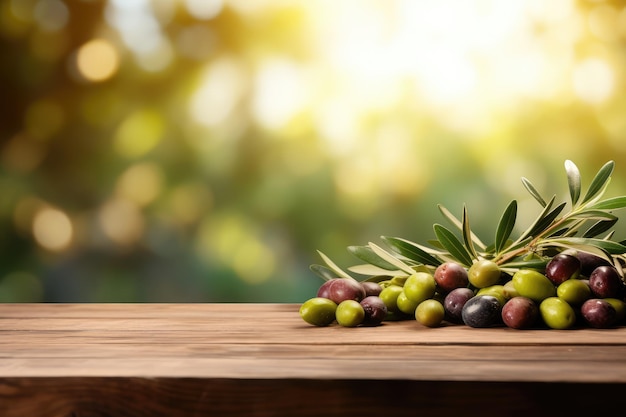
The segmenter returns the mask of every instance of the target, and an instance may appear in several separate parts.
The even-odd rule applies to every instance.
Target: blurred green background
[[[124,0],[0,0],[0,121],[0,302],[300,302],[312,296],[322,282],[307,267],[320,262],[319,249],[343,267],[359,263],[345,249],[390,235],[423,242],[433,237],[432,224],[444,221],[436,206],[441,203],[458,216],[466,203],[474,230],[487,242],[509,200],[519,200],[521,228],[540,210],[519,181],[525,175],[544,195],[568,195],[563,162],[571,158],[580,168],[585,185],[607,160],[615,160],[616,168],[608,195],[626,195],[626,4],[621,1],[520,0],[498,1],[442,0],[438,1]],[[618,223],[616,238],[626,238],[626,228]]]

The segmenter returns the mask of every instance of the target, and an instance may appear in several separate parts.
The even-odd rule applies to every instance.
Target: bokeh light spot
[[[198,19],[207,20],[211,19],[217,16],[221,11],[223,7],[223,0],[183,0],[189,13],[193,16]]]
[[[69,10],[65,3],[59,0],[39,0],[35,6],[34,11],[34,17],[40,28],[45,31],[52,32],[61,30],[65,27],[69,19]]]
[[[176,187],[171,192],[168,199],[168,210],[174,220],[182,225],[187,225],[199,221],[211,209],[213,202],[213,194],[207,185],[190,182]]]
[[[81,76],[88,81],[97,82],[102,82],[112,77],[118,71],[120,58],[116,49],[109,41],[102,39],[94,39],[81,46],[77,52],[76,59],[77,68]]]
[[[45,249],[52,251],[61,251],[65,249],[71,244],[73,236],[73,227],[70,218],[63,212],[57,209],[47,207],[42,209],[35,214],[33,225],[33,234],[38,244]]]
[[[274,58],[265,60],[256,75],[254,96],[252,104],[252,109],[255,119],[262,125],[269,128],[279,128],[286,124],[291,118],[304,109],[309,100],[309,93],[306,86],[310,86],[302,69],[294,62],[281,58]]]
[[[16,172],[24,174],[33,171],[40,163],[45,155],[45,151],[41,143],[24,134],[18,134],[6,142],[3,146],[0,153],[0,160],[3,166],[10,171]]]
[[[142,214],[137,206],[130,201],[123,199],[112,199],[105,203],[101,208],[99,212],[99,221],[101,228],[105,235],[115,243],[121,246],[130,246],[138,242],[143,235],[145,226]]]
[[[160,195],[163,185],[163,173],[161,168],[156,164],[147,162],[133,165],[129,168],[119,177],[116,187],[117,194],[122,198],[126,199],[135,203],[139,206],[145,206],[151,203]]]
[[[148,109],[144,109],[131,114],[120,125],[117,130],[114,141],[115,150],[121,155],[125,157],[132,158],[140,157],[153,149],[160,141],[163,135],[165,127],[161,114],[155,111]]]
[[[573,84],[574,90],[578,97],[584,101],[594,104],[602,102],[606,100],[612,95],[614,88],[614,76],[611,67],[603,60],[596,58],[588,58],[580,63],[574,68],[573,75]]]
[[[212,127],[218,125],[230,116],[241,97],[244,91],[245,81],[245,75],[239,64],[233,59],[223,58],[209,65],[201,77],[200,84],[194,94],[191,98],[189,110],[192,118],[195,122],[208,127]]]
[[[248,239],[243,241],[236,251],[233,255],[233,268],[242,280],[250,284],[258,284],[267,281],[271,276],[275,268],[275,258],[273,254],[267,247],[257,240],[252,239]]]

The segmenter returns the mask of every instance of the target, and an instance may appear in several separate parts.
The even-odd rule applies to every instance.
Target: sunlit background
[[[308,269],[322,251],[344,267],[358,262],[345,249],[390,235],[423,242],[433,237],[432,224],[444,221],[436,206],[439,202],[458,215],[466,202],[473,228],[487,242],[509,200],[519,200],[521,227],[540,211],[519,179],[525,175],[545,196],[568,194],[563,162],[570,158],[580,167],[585,185],[606,160],[617,161],[609,195],[626,195],[626,1],[517,0],[361,1],[211,0],[0,0],[0,302],[298,302],[311,297],[322,281]],[[626,227],[620,226],[615,237],[626,238]]]

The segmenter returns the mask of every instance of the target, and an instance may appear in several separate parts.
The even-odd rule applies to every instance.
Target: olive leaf
[[[596,203],[589,207],[591,209],[601,210],[605,210],[618,209],[626,207],[626,196],[621,196],[619,197],[615,197],[600,201]]]
[[[337,277],[347,278],[354,279],[334,263],[330,258],[320,251],[318,249],[318,253],[320,256],[332,271],[334,271],[337,275]]]
[[[580,197],[581,189],[581,177],[580,172],[577,166],[570,160],[566,160],[564,164],[567,176],[568,184],[571,200],[572,206],[575,206],[578,201]]]
[[[522,240],[530,236],[534,236],[536,230],[540,227],[541,223],[549,213],[556,198],[556,196],[553,196],[550,201],[543,206],[544,207],[542,211],[531,226],[526,229],[519,238],[518,240]]]
[[[367,263],[388,271],[393,270],[397,270],[398,267],[382,258],[374,252],[372,248],[368,246],[349,246],[348,251],[361,260]]]
[[[322,265],[317,264],[313,264],[309,267],[312,272],[313,272],[324,280],[327,281],[334,278],[337,278],[337,274],[334,271],[327,267]]]
[[[544,217],[539,221],[531,231],[530,236],[537,236],[547,231],[566,205],[567,203],[563,202],[551,211]]]
[[[434,265],[436,266],[443,263],[431,253],[434,251],[416,243],[402,238],[382,236],[383,241],[399,254],[416,262],[428,265]]]
[[[454,225],[461,231],[463,230],[463,222],[456,218],[447,208],[442,205],[438,205],[439,210],[444,216],[448,220]],[[485,250],[486,246],[474,233],[470,233],[471,238],[474,244],[478,246],[481,250]]]
[[[375,254],[392,264],[396,266],[396,267],[409,275],[413,274],[415,271],[408,265],[399,259],[384,250],[384,249],[372,242],[367,243],[371,248]]]
[[[495,241],[495,245],[494,249],[497,254],[503,249],[513,230],[516,221],[517,211],[517,201],[513,199],[509,204],[505,210],[499,222],[496,230]]]
[[[534,259],[526,260],[514,260],[506,263],[500,267],[503,269],[514,270],[522,268],[535,269],[542,270],[546,267],[548,260],[544,259],[538,259]]]
[[[470,253],[461,242],[450,230],[439,224],[434,224],[433,228],[438,240],[447,251],[462,264],[468,267],[472,265],[472,256]]]
[[[586,219],[607,220],[612,220],[618,217],[606,211],[600,210],[585,210],[580,212],[573,214],[568,218],[573,219]]]
[[[474,247],[473,242],[471,236],[471,231],[470,227],[469,218],[466,205],[463,205],[462,224],[462,235],[466,249],[467,249],[473,259],[477,259],[478,256]]]
[[[542,207],[545,207],[547,204],[545,200],[544,200],[536,189],[528,179],[522,176],[521,180],[524,186],[531,195],[539,202]]]
[[[363,264],[359,265],[355,265],[348,268],[349,271],[360,275],[375,276],[385,276],[388,278],[397,275],[403,274],[404,273],[396,268],[392,270],[381,268],[375,265],[369,264]]]
[[[592,238],[597,236],[611,229],[617,222],[619,220],[617,216],[615,218],[608,220],[600,220],[595,223],[584,232],[583,237],[586,238]]]
[[[546,239],[540,243],[543,246],[551,246],[549,245],[565,246],[574,248],[578,247],[585,248],[593,247],[604,251],[609,254],[622,254],[626,253],[626,245],[616,242],[604,239],[590,238],[578,238],[574,237],[572,238],[562,238]]]
[[[588,202],[602,190],[605,189],[605,185],[607,185],[614,168],[614,161],[610,161],[604,165],[600,169],[592,181],[582,201],[582,203]]]

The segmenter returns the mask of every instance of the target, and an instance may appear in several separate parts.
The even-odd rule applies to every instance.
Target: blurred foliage
[[[318,261],[317,248],[340,264],[353,262],[345,246],[377,241],[382,234],[425,241],[433,236],[432,223],[443,221],[436,206],[439,202],[458,214],[466,202],[476,233],[492,236],[499,214],[512,198],[520,201],[520,224],[539,210],[518,181],[524,175],[546,195],[567,190],[563,161],[573,159],[587,181],[607,159],[617,161],[609,195],[626,195],[626,4],[621,1],[420,1],[142,0],[0,0],[1,99],[0,104],[0,301],[11,302],[300,302],[312,295],[321,282],[307,268]],[[624,238],[626,230],[621,224],[615,237]]]

